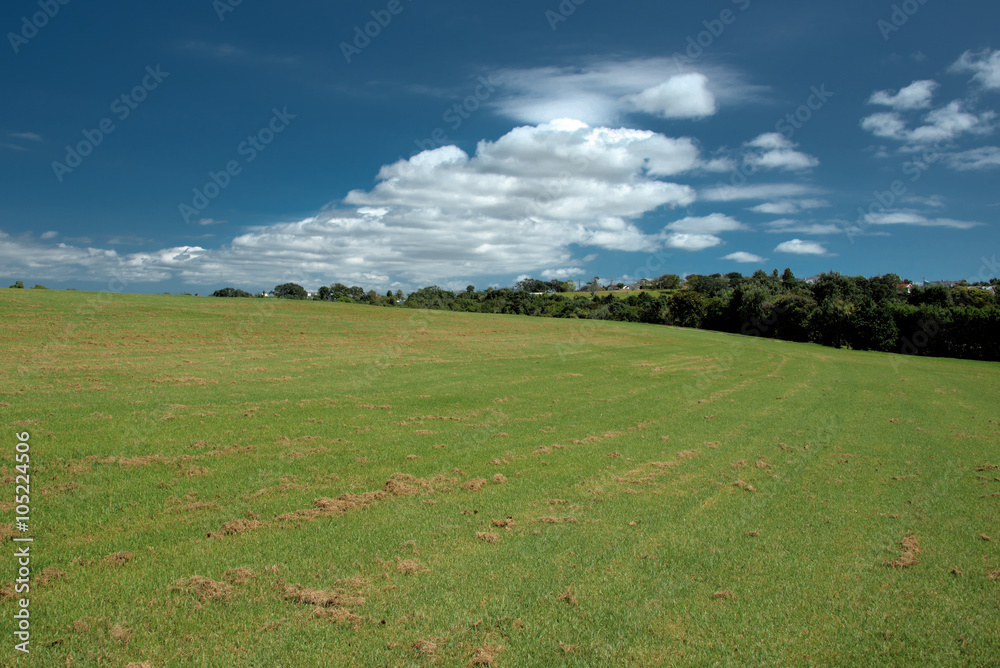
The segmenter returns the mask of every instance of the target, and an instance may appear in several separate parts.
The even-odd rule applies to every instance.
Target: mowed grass
[[[12,628],[14,433],[30,431],[32,512],[31,656],[20,656],[8,631],[0,651],[3,666],[206,666],[987,665],[1000,660],[1000,414],[997,364],[884,355],[646,325],[418,311],[319,303],[0,289],[2,393],[3,548],[0,613]]]

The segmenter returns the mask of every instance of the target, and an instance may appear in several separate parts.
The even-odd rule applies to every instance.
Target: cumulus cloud
[[[722,240],[717,236],[709,234],[669,233],[664,236],[664,246],[670,248],[689,251],[699,251],[722,244]]]
[[[686,217],[669,224],[665,227],[674,232],[700,234],[717,234],[723,232],[746,230],[747,227],[735,219],[723,214],[714,213],[708,216],[700,217]]]
[[[938,86],[937,82],[932,80],[916,81],[893,94],[888,91],[875,91],[869,99],[867,103],[892,107],[897,110],[904,110],[921,109],[930,107],[934,91]]]
[[[980,51],[967,51],[950,67],[948,71],[961,73],[968,72],[974,73],[973,79],[985,89],[990,90],[1000,89],[1000,50],[992,50],[987,48]]]
[[[764,133],[745,145],[750,149],[744,159],[745,163],[759,168],[770,169],[783,169],[795,171],[809,169],[818,165],[820,160],[812,156],[794,150],[796,145],[780,133]]]
[[[60,234],[56,231],[46,231],[40,235],[40,239],[47,240],[55,238]]]
[[[759,264],[764,262],[768,259],[751,253],[741,251],[737,252],[731,253],[720,259],[734,261],[740,263],[748,263]]]
[[[646,89],[637,94],[626,96],[623,100],[639,111],[665,118],[702,118],[716,114],[715,97],[708,88],[708,78],[703,74],[695,72],[674,76],[659,85]]]
[[[260,281],[295,282],[312,288],[338,280],[380,288],[456,281],[462,287],[474,276],[538,272],[560,278],[577,275],[592,257],[576,258],[576,250],[654,251],[665,248],[698,250],[722,244],[718,234],[743,228],[738,221],[718,214],[679,220],[650,235],[636,223],[646,214],[693,203],[697,195],[692,187],[665,179],[700,169],[699,150],[691,140],[625,128],[591,127],[575,119],[561,121],[517,128],[496,140],[480,142],[472,156],[455,146],[440,147],[382,167],[373,188],[351,191],[340,204],[311,218],[250,229],[218,249],[206,250],[195,245],[124,255],[109,250],[34,243],[9,255],[8,267],[26,266],[27,262],[51,275],[97,279],[119,272],[131,282],[163,280],[172,277],[196,284],[229,283],[261,288]]]
[[[828,251],[823,245],[817,242],[805,241],[798,239],[793,239],[779,244],[774,248],[775,252],[803,255],[827,255]]]
[[[956,100],[945,106],[928,112],[923,119],[923,124],[911,130],[903,117],[898,112],[880,112],[863,118],[860,126],[877,137],[892,139],[916,146],[953,140],[964,134],[987,134],[993,131],[992,121],[996,118],[996,113],[991,110],[976,114],[965,109],[966,103]]]
[[[590,124],[608,124],[618,122],[623,114],[636,111],[668,118],[700,118],[714,114],[719,104],[740,104],[760,100],[767,88],[746,83],[743,76],[729,68],[701,63],[697,70],[678,73],[676,63],[667,57],[614,61],[595,61],[579,67],[548,67],[502,70],[495,75],[503,84],[491,104],[502,113],[519,121],[533,124],[546,123],[562,117],[578,118]]]

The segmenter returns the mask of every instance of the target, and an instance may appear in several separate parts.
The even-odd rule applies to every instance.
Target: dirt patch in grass
[[[257,520],[238,519],[222,525],[222,530],[224,535],[236,535],[256,530],[262,527],[262,523]]]
[[[570,516],[565,517],[545,517],[539,518],[539,521],[543,523],[553,524],[566,523],[577,523],[577,518]]]
[[[384,485],[383,490],[395,496],[406,496],[415,495],[431,490],[431,484],[426,480],[402,473],[394,473]]]
[[[134,557],[130,552],[117,552],[106,556],[103,560],[103,563],[113,566],[121,566],[131,561]]]
[[[718,591],[713,594],[713,598],[723,600],[733,600],[736,598],[735,593],[731,590],[726,590]]]
[[[466,490],[473,491],[479,491],[485,487],[488,481],[484,479],[479,478],[473,479],[461,484],[461,488]]]
[[[516,525],[516,521],[510,517],[505,519],[495,520],[492,521],[492,526],[500,528],[511,528]]]
[[[493,482],[497,484],[504,484],[508,481],[507,477],[502,474],[498,473],[493,476]]]
[[[753,485],[741,480],[738,480],[731,484],[746,491],[753,493],[757,492],[757,489]]]
[[[57,568],[52,567],[43,570],[36,580],[37,584],[44,586],[55,580],[63,579],[66,577],[64,573]]]
[[[995,581],[1000,580],[1000,570],[995,570],[988,576],[990,580],[991,580]]]
[[[429,571],[422,563],[417,560],[408,559],[406,560],[400,560],[397,565],[397,570],[404,575],[411,575]]]
[[[578,605],[578,601],[572,591],[572,588],[566,587],[568,588],[557,597],[557,601],[564,602],[571,606],[575,606]]]
[[[495,666],[496,656],[505,649],[501,646],[487,646],[475,649],[468,663],[471,666]]]
[[[494,543],[499,541],[501,537],[497,534],[492,532],[477,532],[476,535],[477,539],[481,540],[488,543]]]
[[[352,613],[349,609],[342,607],[327,608],[321,607],[315,607],[313,613],[313,617],[324,619],[331,622],[340,624],[345,623],[356,625],[365,619],[357,614]]]
[[[365,598],[358,596],[353,596],[345,590],[340,588],[329,590],[310,589],[297,584],[282,584],[284,599],[301,604],[312,605],[321,608],[337,607],[342,608],[365,604]]]
[[[976,470],[980,472],[984,471],[1000,469],[1000,465],[988,464],[989,463],[979,466]]]
[[[913,532],[908,532],[899,543],[903,547],[903,552],[897,559],[886,562],[886,566],[900,568],[908,568],[916,565],[920,562],[918,557],[921,553],[918,540]]]
[[[219,582],[200,576],[192,576],[192,577],[175,581],[169,590],[191,594],[203,603],[215,600],[225,601],[231,598],[234,590],[233,586],[227,583]]]
[[[690,458],[697,455],[697,451],[693,450],[688,450],[684,451],[678,452],[676,456],[680,459]]]
[[[234,585],[239,585],[244,584],[255,577],[254,571],[248,567],[239,567],[228,570],[224,575],[225,579],[230,583]]]
[[[131,630],[120,624],[115,624],[110,630],[110,634],[115,641],[121,643],[127,643],[131,636]]]
[[[419,655],[428,657],[433,656],[437,650],[437,644],[430,640],[417,640],[413,646],[414,651]]]

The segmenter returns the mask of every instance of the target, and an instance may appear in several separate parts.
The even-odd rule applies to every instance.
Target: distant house
[[[901,283],[896,286],[897,291],[901,293],[905,291],[905,294],[910,295],[913,287],[914,287],[912,283]]]
[[[815,275],[804,279],[807,284],[815,284],[819,282],[821,275]]]

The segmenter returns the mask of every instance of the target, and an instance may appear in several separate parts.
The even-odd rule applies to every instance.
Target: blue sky
[[[598,0],[468,2],[408,0],[268,3],[252,0],[90,4],[75,0],[10,0],[0,12],[4,41],[0,54],[0,280],[65,288],[138,292],[209,292],[227,285],[257,292],[291,280],[311,289],[337,282],[383,291],[424,286],[511,285],[518,277],[632,280],[650,275],[791,269],[801,277],[829,270],[870,276],[891,271],[912,279],[981,279],[997,275],[1000,155],[1000,5],[984,1],[794,3],[732,0],[697,3],[602,2]]]

